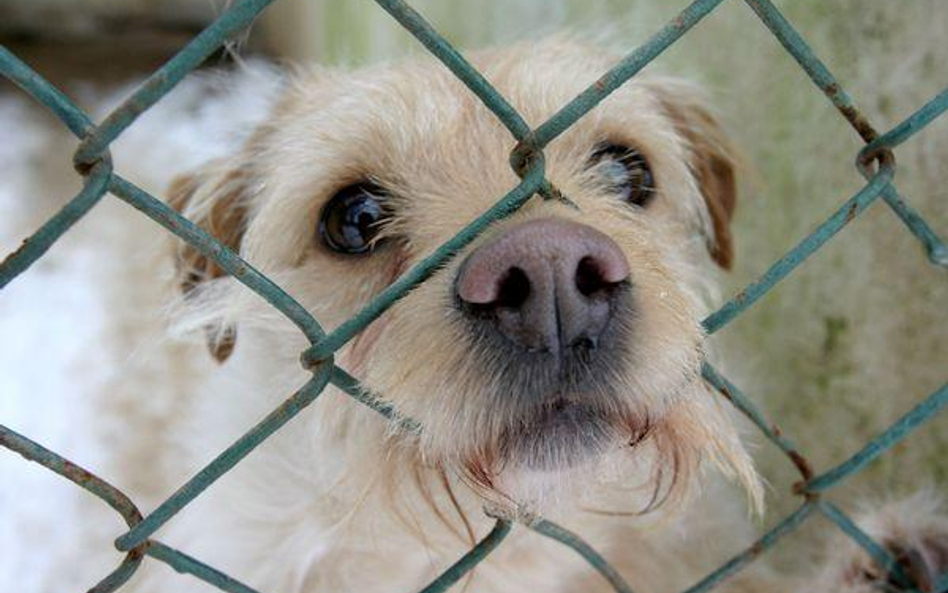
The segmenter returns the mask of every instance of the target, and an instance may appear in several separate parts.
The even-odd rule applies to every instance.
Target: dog
[[[716,276],[730,268],[736,253],[729,223],[737,205],[739,158],[705,97],[691,84],[669,77],[637,75],[543,149],[545,173],[557,196],[533,196],[516,212],[490,227],[337,352],[334,361],[421,430],[409,431],[330,386],[319,398],[169,522],[155,537],[263,591],[410,591],[424,587],[486,535],[497,517],[528,525],[544,517],[581,535],[617,567],[637,592],[682,590],[754,539],[753,514],[762,512],[763,488],[731,410],[701,379],[701,365],[710,354],[701,325],[715,294]],[[515,141],[494,115],[443,66],[427,56],[348,72],[326,69],[301,70],[282,80],[266,113],[241,142],[171,182],[166,201],[279,284],[328,329],[343,323],[401,275],[475,219],[520,181],[508,162]],[[177,334],[203,336],[207,348],[172,377],[177,389],[160,426],[135,434],[139,454],[112,473],[119,484],[167,483],[204,463],[292,393],[308,376],[298,360],[309,344],[292,323],[190,245],[176,244],[171,285],[180,292],[171,309]],[[470,60],[533,127],[544,121],[615,63],[614,55],[574,41],[559,38],[473,53]],[[570,549],[518,525],[500,546],[464,578],[465,591],[610,590],[608,584]],[[948,525],[934,498],[870,513],[876,536],[910,564],[919,583],[948,569]],[[854,549],[840,548],[815,575],[783,575],[760,560],[721,585],[728,591],[870,591],[893,580]],[[202,586],[148,561],[128,585],[135,591],[183,591]]]

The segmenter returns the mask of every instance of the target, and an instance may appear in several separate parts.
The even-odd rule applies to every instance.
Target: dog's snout
[[[456,283],[457,295],[464,309],[481,323],[490,324],[506,337],[529,351],[555,351],[565,348],[595,348],[611,319],[617,294],[628,285],[629,265],[621,249],[606,235],[584,224],[556,218],[544,218],[520,224],[479,248],[462,265]]]

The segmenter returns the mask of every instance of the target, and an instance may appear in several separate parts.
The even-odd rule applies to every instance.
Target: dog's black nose
[[[612,316],[617,294],[628,285],[629,268],[627,260],[618,245],[604,234],[586,225],[558,218],[544,218],[520,224],[479,248],[463,262],[456,282],[456,291],[463,310],[482,323],[490,324],[506,337],[526,350],[536,352],[556,352],[571,348],[595,349]]]

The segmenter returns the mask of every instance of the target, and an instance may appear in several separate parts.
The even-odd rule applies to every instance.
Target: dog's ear
[[[709,239],[708,248],[713,259],[724,269],[730,269],[733,263],[734,251],[730,225],[737,201],[737,154],[716,117],[708,108],[702,93],[689,84],[675,81],[671,84],[658,84],[659,96],[665,110],[672,120],[678,133],[687,141],[691,153],[689,164],[697,180],[712,222],[713,237]]]
[[[170,185],[167,201],[169,205],[213,236],[220,242],[235,253],[239,251],[247,220],[248,177],[241,168],[222,160],[209,163],[197,171],[177,177]],[[189,244],[181,242],[177,245],[176,266],[179,286],[186,297],[192,295],[203,283],[227,275],[215,262]],[[231,354],[236,342],[236,330],[232,327],[219,328],[215,326],[206,328],[208,346],[212,355],[220,362],[224,362]]]

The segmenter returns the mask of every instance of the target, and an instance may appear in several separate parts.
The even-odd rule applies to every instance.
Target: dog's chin
[[[553,472],[571,469],[594,460],[617,446],[621,441],[619,423],[607,413],[593,406],[560,397],[535,409],[504,434],[502,448],[506,467],[536,472]]]

